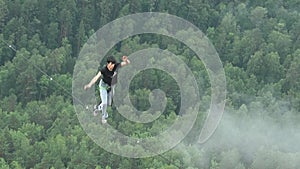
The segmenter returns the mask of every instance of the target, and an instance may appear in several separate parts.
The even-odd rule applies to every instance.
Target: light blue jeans
[[[110,107],[112,103],[112,99],[114,91],[114,86],[111,86],[111,89],[108,93],[107,90],[109,86],[110,85],[106,84],[101,78],[99,85],[100,91],[101,102],[103,103],[101,103],[102,111],[102,119],[106,119],[108,117],[107,108],[109,105]]]

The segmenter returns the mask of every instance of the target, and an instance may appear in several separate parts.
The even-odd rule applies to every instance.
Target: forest
[[[300,163],[300,0],[236,0],[232,1],[226,0],[110,0],[0,0],[0,155],[0,169],[61,169],[65,168],[92,169],[215,169],[300,169]],[[83,86],[98,70],[93,67],[78,75],[75,69],[91,62],[86,58],[84,64],[79,56],[86,43],[100,28],[117,19],[129,15],[145,12],[156,12],[165,13],[179,17],[199,28],[212,44],[219,55],[226,77],[226,101],[223,116],[215,132],[205,143],[197,143],[198,138],[205,121],[211,100],[212,86],[205,65],[188,46],[171,37],[148,33],[131,36],[114,45],[106,55],[112,55],[120,62],[123,55],[131,56],[134,52],[144,49],[156,48],[173,53],[189,67],[197,82],[200,106],[193,127],[180,143],[163,153],[143,158],[133,158],[119,155],[108,151],[102,147],[88,134],[80,120],[82,113],[76,109],[74,95],[74,77],[81,79],[82,88],[77,86],[76,90],[83,90]],[[166,102],[165,109],[157,119],[149,123],[135,123],[123,117],[114,106],[108,109],[109,114],[108,123],[115,129],[124,135],[142,139],[156,136],[170,127],[174,123],[183,119],[180,113],[182,94],[176,80],[169,74],[157,69],[145,69],[132,78],[129,88],[130,101],[136,110],[147,111],[151,105],[149,99],[153,90],[158,88],[165,92]],[[91,121],[90,126],[95,128],[101,116],[93,117],[92,112],[83,115]],[[122,29],[130,29],[132,22],[113,30],[111,36],[118,36]],[[96,85],[90,92],[94,93],[94,105],[99,99],[99,90]],[[117,140],[106,143],[113,147],[118,147],[121,143]],[[122,109],[132,113],[133,108],[124,105]],[[160,60],[166,65],[173,63],[171,59]],[[188,93],[193,93],[190,85],[183,89]],[[133,146],[127,145],[126,152],[134,151]],[[95,63],[99,66],[104,66],[105,60]],[[108,140],[103,138],[100,143]]]

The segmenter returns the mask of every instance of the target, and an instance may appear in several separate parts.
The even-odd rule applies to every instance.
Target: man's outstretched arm
[[[101,71],[99,71],[97,75],[93,77],[93,78],[89,83],[84,86],[84,90],[85,90],[89,89],[92,85],[96,83],[96,82],[101,76]]]

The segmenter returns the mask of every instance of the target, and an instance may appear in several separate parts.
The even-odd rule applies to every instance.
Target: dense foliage
[[[120,169],[139,168],[204,168],[211,169],[226,168],[246,169],[300,168],[299,123],[300,113],[300,2],[296,0],[279,1],[277,0],[255,1],[179,0],[170,1],[164,0],[112,0],[67,0],[63,1],[53,0],[0,0],[0,147],[0,168],[105,168]],[[89,37],[102,26],[115,19],[129,14],[148,11],[169,13],[186,19],[203,31],[212,42],[219,54],[225,70],[227,83],[227,95],[225,115],[218,129],[211,139],[202,146],[196,143],[208,106],[202,106],[195,126],[181,144],[167,153],[150,158],[134,159],[117,156],[102,149],[88,137],[80,125],[72,104],[72,81],[73,69],[80,50]],[[168,98],[166,110],[156,122],[142,126],[128,121],[118,114],[114,108],[108,110],[114,115],[108,120],[114,127],[126,134],[137,137],[144,137],[157,134],[176,118],[180,103],[180,92],[174,80],[165,73],[155,70],[148,70],[138,74],[131,83],[131,100],[136,109],[145,110],[149,108],[148,96],[151,90],[159,87],[166,92]],[[120,59],[123,54],[129,55],[136,50],[156,46],[179,55],[192,70],[198,82],[202,103],[210,104],[210,82],[203,64],[188,47],[170,38],[157,35],[146,34],[127,38],[115,46],[110,52]]]

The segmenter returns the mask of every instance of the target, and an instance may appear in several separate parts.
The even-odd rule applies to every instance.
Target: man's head
[[[114,57],[113,56],[109,56],[107,59],[107,68],[111,71],[112,71],[115,65],[116,61]]]

